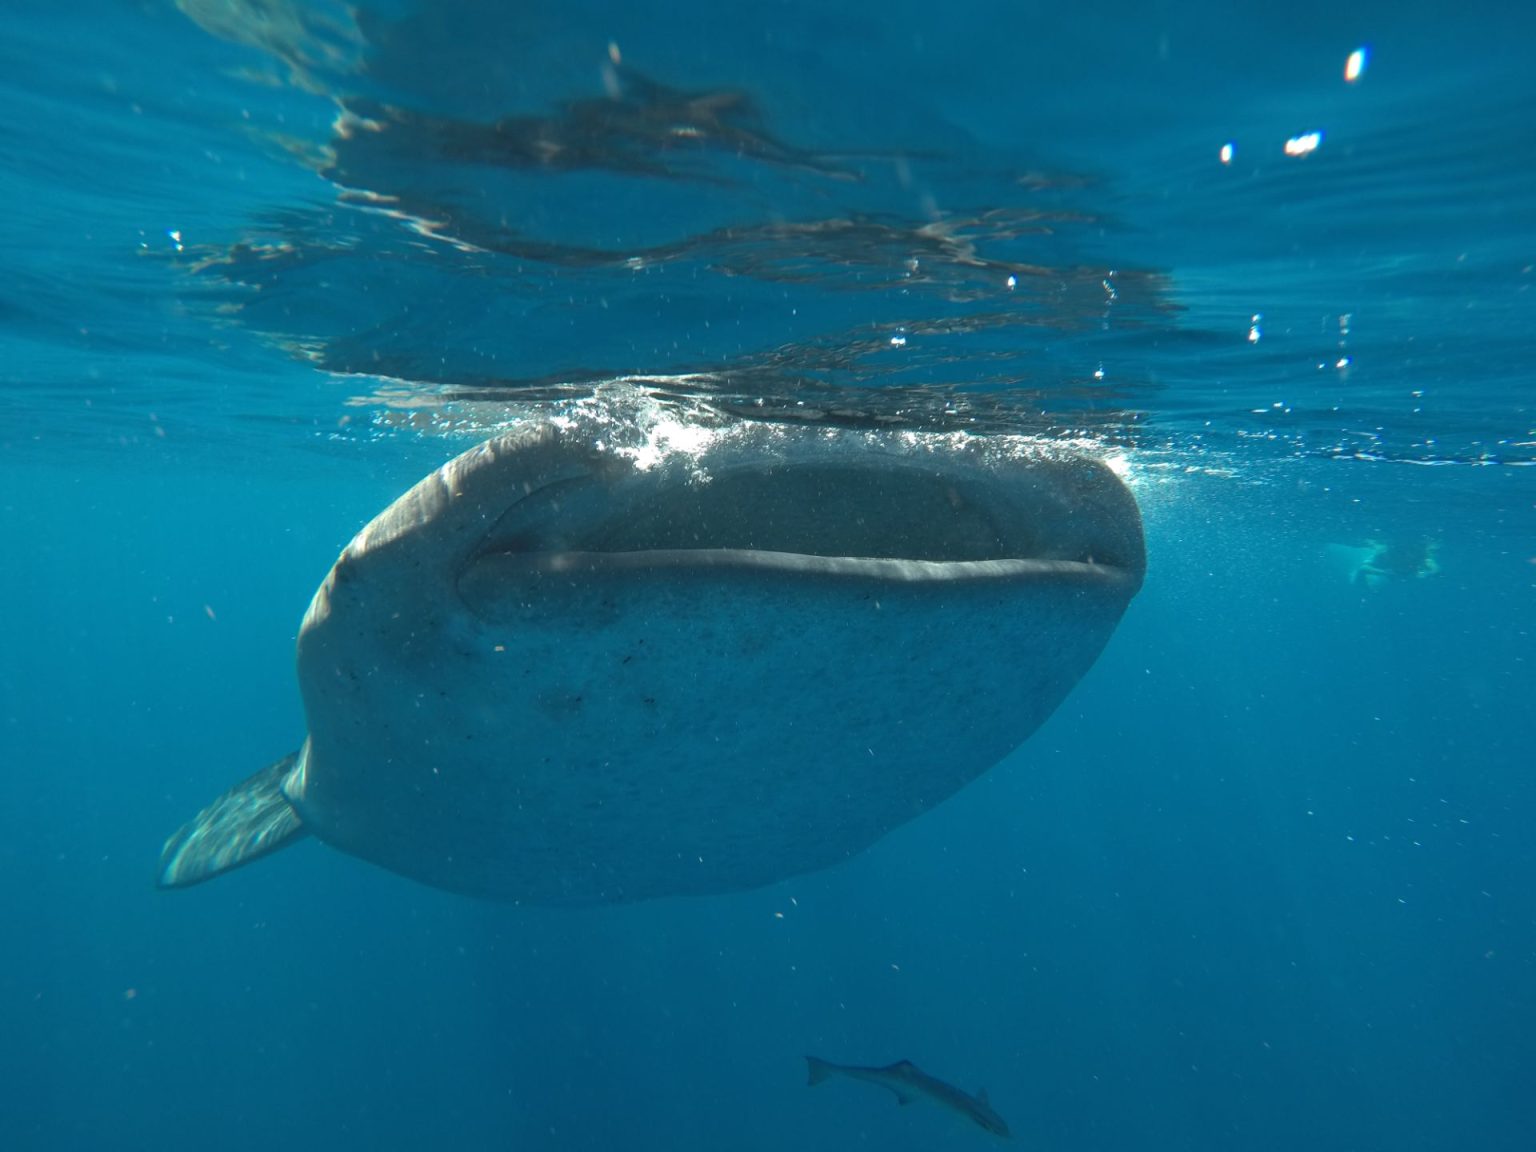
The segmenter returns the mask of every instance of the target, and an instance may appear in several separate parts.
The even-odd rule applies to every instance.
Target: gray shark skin
[[[973,1096],[944,1081],[928,1075],[911,1062],[905,1060],[883,1067],[866,1067],[836,1064],[807,1055],[808,1086],[814,1086],[835,1075],[877,1084],[893,1092],[902,1106],[924,1098],[969,1119],[987,1131],[1005,1138],[1012,1136],[1007,1124],[989,1103],[984,1089]]]
[[[595,904],[747,889],[839,863],[944,799],[1012,751],[1046,719],[1096,659],[1142,580],[1146,560],[1139,512],[1129,491],[1105,464],[1016,438],[725,421],[619,420],[597,407],[529,421],[452,459],[386,508],[349,543],[313,598],[298,635],[297,672],[309,730],[298,751],[233,788],[169,838],[161,859],[161,886],[193,885],[308,835],[425,884],[476,896],[546,904]]]

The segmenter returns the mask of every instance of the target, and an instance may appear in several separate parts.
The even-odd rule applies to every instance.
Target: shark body
[[[597,401],[564,414],[531,416],[424,477],[355,536],[316,591],[299,631],[296,658],[308,729],[296,751],[231,788],[171,836],[162,853],[159,883],[173,889],[202,882],[308,836],[425,884],[480,897],[541,904],[597,904],[740,891],[838,864],[947,797],[1012,752],[1052,713],[1098,656],[1143,578],[1146,551],[1134,496],[1107,464],[1020,437],[793,425],[698,414],[685,420]]]
[[[927,1074],[910,1061],[904,1060],[882,1067],[841,1065],[807,1055],[808,1086],[815,1086],[836,1075],[877,1084],[893,1092],[901,1106],[923,1097],[970,1120],[989,1132],[1006,1138],[1011,1135],[1007,1122],[991,1107],[984,1088],[974,1096],[944,1081]]]

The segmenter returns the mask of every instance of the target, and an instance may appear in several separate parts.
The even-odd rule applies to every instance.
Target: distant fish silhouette
[[[1330,565],[1354,585],[1374,590],[1389,582],[1428,578],[1441,572],[1438,556],[1440,545],[1438,540],[1422,536],[1407,536],[1389,540],[1370,539],[1359,545],[1328,544],[1326,551]]]
[[[1425,578],[1437,574],[1440,569],[1436,556],[1439,546],[1438,541],[1423,536],[1385,542],[1374,540],[1366,542],[1371,553],[1355,572],[1353,582],[1373,586],[1390,579]]]
[[[808,1086],[815,1086],[835,1074],[884,1086],[895,1094],[900,1104],[905,1105],[921,1097],[929,1099],[939,1105],[968,1118],[986,1130],[1002,1137],[1011,1136],[1007,1123],[990,1105],[985,1090],[981,1090],[974,1096],[925,1073],[914,1064],[905,1060],[883,1067],[868,1067],[840,1065],[807,1055]]]

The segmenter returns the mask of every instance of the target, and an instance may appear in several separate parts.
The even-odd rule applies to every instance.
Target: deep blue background
[[[1025,1148],[1526,1150],[1536,1145],[1536,781],[1536,471],[1510,464],[1531,430],[1533,168],[1519,26],[1471,7],[1299,12],[1288,40],[1271,23],[1171,5],[1135,13],[975,6],[852,13],[822,31],[843,49],[926,13],[935,25],[925,66],[890,81],[908,104],[1006,136],[1011,115],[1039,117],[1115,183],[1125,244],[1171,273],[1185,319],[1107,350],[1170,384],[1126,457],[1148,521],[1149,579],[1101,661],[1028,746],[959,796],[839,869],[738,896],[575,912],[501,907],[429,891],[310,842],[203,888],[167,895],[151,885],[160,840],[225,785],[294,747],[303,732],[291,654],[301,610],[336,552],[371,514],[464,443],[392,431],[333,438],[347,390],[183,301],[167,262],[138,255],[173,226],[236,232],[257,206],[326,200],[329,190],[230,129],[241,104],[324,124],[305,96],[228,79],[231,52],[164,6],[84,5],[77,36],[41,7],[6,32],[4,364],[0,466],[0,1148],[979,1148],[992,1138],[951,1115],[845,1082],[806,1091],[802,1053],[866,1064],[906,1058],[972,1091],[983,1084]],[[1346,180],[1329,197],[1264,185],[1224,225],[1268,204],[1274,223],[1240,235],[1180,209],[1190,159],[1169,160],[1137,127],[1192,139],[1294,97],[1287,78],[1315,55],[1331,70],[1367,39],[1400,89],[1480,94],[1465,105],[1429,100],[1424,139],[1438,180],[1372,204],[1364,233]],[[1320,379],[1279,318],[1253,360],[1241,333],[1258,307],[1331,345],[1336,314],[1355,315],[1362,385],[1414,427],[1395,440],[1409,461],[1331,457],[1252,411]],[[1188,71],[1151,90],[1123,71],[1062,87],[1075,62],[1155,40],[1160,26],[1214,67],[1264,34],[1274,69],[1248,73],[1228,115]],[[1332,545],[1437,539],[1439,573],[1369,586],[1350,582]],[[805,12],[773,7],[668,43],[672,60],[715,60],[779,22],[803,33]],[[1059,66],[1009,113],[997,64]],[[1507,462],[1424,466],[1437,433]],[[228,181],[188,179],[215,147]],[[1231,321],[1231,346],[1178,339]],[[836,136],[836,120],[804,111],[803,134]],[[562,43],[559,12],[541,10],[539,33]],[[1514,127],[1479,137],[1492,107]]]

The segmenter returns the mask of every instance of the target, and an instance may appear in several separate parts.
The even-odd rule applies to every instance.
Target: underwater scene
[[[15,0],[0,36],[0,349],[0,1149],[941,1149],[1529,1152],[1536,1133],[1536,17],[1515,4],[911,3],[324,0]]]

